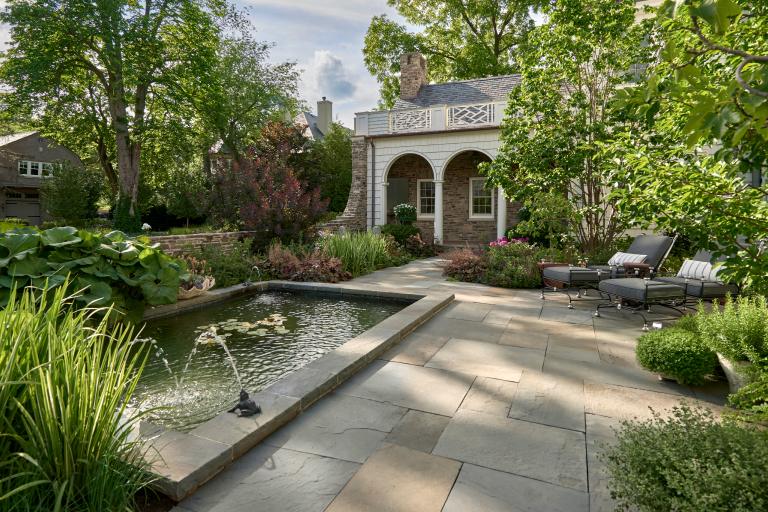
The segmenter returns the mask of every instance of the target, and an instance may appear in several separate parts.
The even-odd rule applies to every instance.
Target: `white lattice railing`
[[[390,114],[390,128],[391,132],[404,132],[422,130],[431,128],[431,109],[421,109],[419,110],[412,110],[392,111]]]
[[[486,125],[495,123],[495,104],[491,103],[484,104],[480,104],[453,106],[447,107],[447,114],[446,123],[448,128],[456,127]]]

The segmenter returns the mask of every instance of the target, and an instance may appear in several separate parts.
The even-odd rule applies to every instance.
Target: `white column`
[[[383,225],[387,224],[387,197],[388,187],[389,183],[387,182],[382,183],[381,202],[380,208],[381,214],[381,220],[379,225]]]
[[[436,244],[443,244],[443,180],[435,180],[435,203],[434,226],[434,238]]]
[[[500,238],[506,235],[507,228],[506,224],[507,218],[507,202],[505,194],[502,188],[498,186],[497,214],[497,238]]]

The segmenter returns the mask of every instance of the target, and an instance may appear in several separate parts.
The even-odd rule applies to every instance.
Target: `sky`
[[[353,127],[354,113],[374,109],[378,100],[378,84],[365,68],[362,54],[363,40],[371,18],[375,15],[385,13],[394,18],[402,21],[393,9],[386,5],[386,0],[234,0],[235,5],[246,11],[256,32],[255,37],[259,40],[275,43],[270,56],[275,63],[289,61],[296,62],[301,72],[300,95],[312,112],[316,112],[316,103],[323,95],[333,102],[333,118],[348,127]],[[0,25],[0,45],[4,46],[8,39],[8,28]],[[6,1],[0,0],[0,9]]]

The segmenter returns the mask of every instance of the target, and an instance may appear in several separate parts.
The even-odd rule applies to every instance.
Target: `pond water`
[[[241,386],[251,393],[255,393],[349,340],[405,307],[408,303],[386,300],[352,299],[285,292],[263,292],[246,298],[228,302],[178,316],[149,322],[144,328],[138,341],[151,344],[151,354],[130,405],[137,409],[151,411],[146,419],[176,430],[186,431],[233,406]]]

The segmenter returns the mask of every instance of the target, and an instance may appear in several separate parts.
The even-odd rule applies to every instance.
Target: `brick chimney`
[[[326,97],[322,97],[322,100],[317,102],[317,126],[324,136],[329,133],[332,121],[332,102],[326,99]]]
[[[428,84],[427,77],[427,65],[426,60],[423,55],[418,52],[404,53],[400,58],[400,95],[401,99],[408,100],[416,98],[421,86]]]

